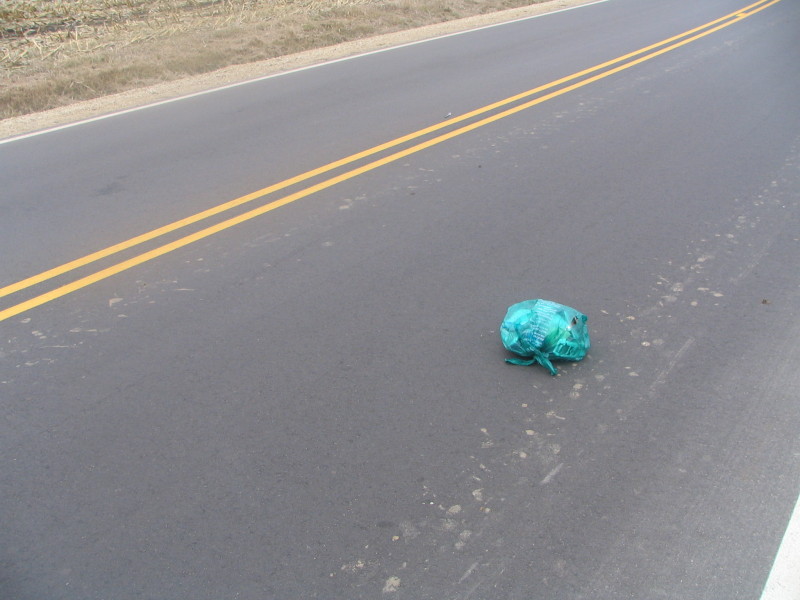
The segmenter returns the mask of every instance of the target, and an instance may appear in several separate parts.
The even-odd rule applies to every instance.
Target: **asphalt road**
[[[734,0],[611,0],[589,6],[326,65],[0,145],[0,286],[5,286],[324,165],[330,168],[207,219],[22,288],[0,299],[0,340],[0,599],[379,599],[760,598],[800,491],[800,319],[800,52],[800,5],[790,0],[750,5]],[[593,345],[588,357],[551,377],[542,367],[508,366],[497,330],[508,305],[529,298],[549,298],[587,313]],[[293,201],[211,233],[203,228],[285,197]],[[340,166],[332,162],[431,126],[439,128]],[[461,115],[575,74],[575,78],[467,118]],[[671,38],[663,44],[592,71],[595,67]],[[150,261],[139,257],[170,242]]]

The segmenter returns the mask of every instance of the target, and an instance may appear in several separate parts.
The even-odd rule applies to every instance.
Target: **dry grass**
[[[536,3],[542,0],[63,0],[0,0],[0,119],[26,114],[159,82],[212,71],[225,66],[248,63],[384,33]]]

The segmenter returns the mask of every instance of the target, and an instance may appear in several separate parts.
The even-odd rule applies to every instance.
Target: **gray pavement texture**
[[[0,448],[0,597],[14,600],[376,598],[418,599],[755,598],[761,592],[800,488],[799,382],[800,98],[800,5],[786,0],[683,47],[342,183],[0,323]],[[7,284],[342,157],[677,35],[743,7],[734,0],[702,2],[612,0],[583,8],[376,54],[0,145],[0,278]],[[543,368],[508,366],[497,330],[508,305],[539,296],[574,306],[589,316],[591,354],[552,377]],[[67,282],[65,276],[36,287],[35,294]]]

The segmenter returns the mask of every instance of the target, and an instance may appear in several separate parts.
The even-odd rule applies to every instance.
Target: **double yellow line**
[[[0,298],[19,292],[137,246],[301,183],[446,129],[443,133],[396,151],[277,199],[82,277],[0,311],[2,321],[180,248],[370,171],[517,113],[664,54],[738,22],[782,0],[759,0],[732,13],[680,34],[611,60],[483,107],[357,153],[129,239],[7,286],[0,288]]]

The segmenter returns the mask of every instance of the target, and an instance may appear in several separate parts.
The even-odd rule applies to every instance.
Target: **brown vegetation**
[[[0,119],[39,111],[142,86],[212,71],[229,65],[244,64],[380,34],[541,2],[545,0],[4,0],[0,6]]]

